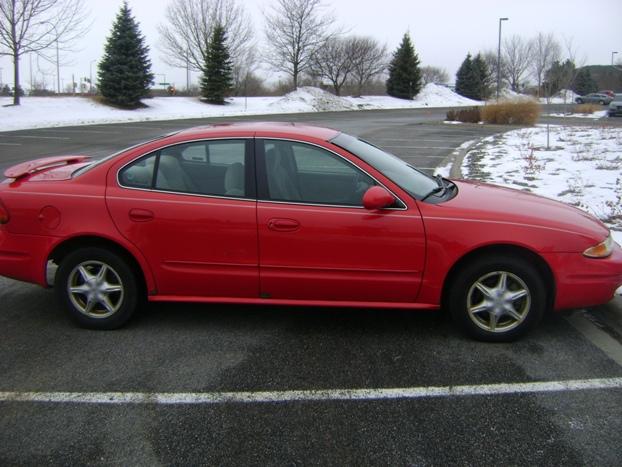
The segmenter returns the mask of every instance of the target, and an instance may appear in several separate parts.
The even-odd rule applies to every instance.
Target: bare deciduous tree
[[[330,14],[322,14],[323,5],[320,0],[277,0],[275,5],[265,14],[265,34],[267,42],[266,57],[267,62],[276,70],[286,73],[292,78],[293,87],[297,88],[300,74],[308,70],[312,63],[313,57],[326,40],[338,34],[332,30],[335,21]]]
[[[532,51],[533,55],[532,64],[532,73],[537,82],[538,88],[538,95],[539,97],[545,72],[549,69],[552,64],[559,59],[561,51],[561,47],[552,33],[546,34],[540,32],[532,41]]]
[[[342,38],[334,37],[327,40],[321,48],[314,54],[310,68],[311,74],[328,80],[333,87],[335,94],[339,96],[342,88],[349,76],[352,70],[351,48],[352,38]]]
[[[440,84],[448,83],[449,77],[447,71],[441,68],[432,66],[426,66],[421,68],[422,81],[424,85],[431,83],[435,83]]]
[[[520,36],[514,35],[504,40],[502,54],[503,52],[503,64],[505,69],[508,82],[512,91],[519,92],[524,81],[526,73],[532,65],[533,54],[532,41],[526,41]]]
[[[253,31],[250,19],[246,11],[233,0],[174,0],[167,8],[165,15],[167,23],[157,26],[161,37],[159,48],[163,53],[162,58],[164,62],[173,67],[188,68],[194,71],[203,71],[207,49],[215,24],[222,24],[227,34],[227,45],[234,65],[233,70],[234,83],[239,84],[250,70],[249,66],[254,63]]]
[[[357,89],[357,96],[361,96],[364,87],[373,79],[385,71],[388,67],[389,59],[388,51],[386,45],[382,45],[375,39],[371,37],[352,37],[350,44],[350,54],[352,63],[351,78]]]
[[[58,45],[59,49],[65,49],[76,39],[86,33],[86,28],[83,24],[87,16],[84,0],[0,0],[0,55],[12,56],[14,71],[14,105],[20,105],[20,85],[19,62],[22,55],[29,53],[41,53],[54,45]]]

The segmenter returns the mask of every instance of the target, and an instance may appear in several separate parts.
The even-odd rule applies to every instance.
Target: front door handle
[[[143,209],[131,209],[129,212],[129,216],[132,221],[137,222],[145,222],[150,221],[154,219],[154,214],[152,211]]]
[[[268,227],[270,230],[284,232],[289,232],[298,230],[301,224],[297,221],[292,219],[270,219],[268,222]]]

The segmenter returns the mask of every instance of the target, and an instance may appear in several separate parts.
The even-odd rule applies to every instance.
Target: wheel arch
[[[527,259],[532,264],[535,266],[538,272],[545,282],[547,293],[547,310],[552,310],[555,302],[556,290],[556,285],[553,273],[548,263],[539,255],[533,251],[527,248],[510,244],[495,244],[481,247],[467,253],[455,262],[447,274],[444,281],[441,297],[441,305],[444,309],[447,304],[448,292],[453,283],[460,272],[466,265],[473,261],[482,257],[495,255],[502,256],[509,256]]]
[[[77,249],[91,247],[99,247],[110,251],[124,258],[135,273],[139,283],[145,293],[155,288],[152,277],[149,272],[129,249],[114,241],[106,238],[94,235],[82,235],[65,240],[54,247],[50,253],[47,262],[52,261],[58,266],[66,256]]]

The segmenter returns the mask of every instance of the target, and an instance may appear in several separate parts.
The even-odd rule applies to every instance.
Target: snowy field
[[[576,206],[595,215],[611,228],[617,242],[622,245],[622,128],[599,128],[576,126],[551,126],[548,150],[546,145],[547,131],[543,125],[533,128],[527,128],[485,138],[471,149],[463,161],[462,170],[464,177],[489,181],[496,184],[529,191]]]
[[[184,97],[160,97],[144,100],[146,108],[134,110],[120,110],[100,104],[89,98],[75,97],[23,97],[21,106],[16,107],[10,106],[12,98],[4,97],[0,98],[0,131],[9,131],[22,129],[110,123],[236,116],[243,115],[279,114],[308,112],[347,111],[374,109],[390,109],[467,106],[476,105],[482,103],[462,97],[445,87],[428,83],[414,100],[410,101],[384,96],[365,96],[360,98],[338,97],[317,88],[305,87],[281,97],[241,97],[231,98],[226,106],[211,105],[201,102],[198,98]]]

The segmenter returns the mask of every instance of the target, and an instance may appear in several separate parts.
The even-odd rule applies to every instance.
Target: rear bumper
[[[11,234],[4,230],[0,229],[0,275],[22,281],[38,284],[42,286],[47,286],[46,277],[46,268],[47,256],[51,250],[54,240],[50,237],[27,235]]]
[[[622,250],[617,245],[613,252],[608,258],[596,259],[587,258],[578,253],[567,253],[550,255],[547,259],[556,275],[556,287],[555,310],[593,306],[603,304],[611,300],[615,294],[622,292]]]

